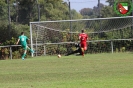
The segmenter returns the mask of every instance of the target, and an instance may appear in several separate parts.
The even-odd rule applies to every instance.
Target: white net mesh
[[[87,19],[71,20],[53,21],[36,22],[32,22],[30,23],[31,27],[30,33],[31,32],[32,43],[36,45],[36,51],[38,51],[42,49],[38,48],[37,50],[38,45],[40,46],[45,44],[46,45],[47,42],[47,44],[51,45],[51,43],[59,43],[63,42],[64,45],[68,45],[68,43],[73,42],[77,42],[78,40],[78,33],[80,33],[81,29],[85,29],[85,31],[89,36],[91,40],[91,41],[98,40],[105,40],[122,39],[128,39],[132,38],[133,34],[132,25],[133,27],[133,18],[132,16],[129,16],[125,17],[121,17],[103,18]],[[50,52],[50,50],[46,48],[49,46],[47,45],[47,46],[43,47],[43,53],[46,49],[49,50]],[[55,44],[56,49],[54,50],[57,50],[57,45],[60,46],[57,44]],[[67,52],[69,50],[65,50],[66,46],[63,50]],[[111,51],[111,48],[107,49],[105,49]],[[109,41],[110,46],[109,44],[108,47],[112,46],[111,45]],[[103,52],[104,51],[99,51],[101,52]],[[57,53],[56,51],[55,55]],[[104,41],[99,41],[102,42]],[[58,51],[60,51],[59,49]],[[100,50],[96,50],[98,51]],[[62,50],[61,52],[63,52]],[[45,53],[47,53],[46,51]]]

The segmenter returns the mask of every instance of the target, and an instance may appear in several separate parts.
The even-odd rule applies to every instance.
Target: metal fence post
[[[111,40],[111,48],[113,54],[113,40]]]
[[[44,55],[46,55],[46,46],[44,44]]]
[[[10,58],[12,61],[12,46],[10,46]]]

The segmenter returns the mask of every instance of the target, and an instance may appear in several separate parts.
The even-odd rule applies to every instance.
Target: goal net
[[[133,43],[131,38],[133,37],[133,16],[128,16],[126,17],[118,17],[102,18],[84,19],[68,20],[50,21],[31,22],[30,23],[30,27],[31,43],[31,47],[35,49],[36,53],[35,52],[36,56],[39,55],[47,55],[45,54],[52,55],[57,54],[59,53],[64,54],[71,51],[75,49],[73,44],[79,41],[78,39],[78,35],[81,31],[83,28],[85,31],[89,36],[91,40],[89,41],[88,42],[88,48],[87,53],[91,53],[108,52],[119,51],[132,50],[132,46],[131,44]]]

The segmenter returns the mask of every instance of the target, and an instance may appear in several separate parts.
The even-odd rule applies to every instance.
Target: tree
[[[96,18],[100,16],[100,12],[103,7],[104,9],[104,4],[100,3],[100,5],[98,6],[99,5],[92,7],[94,8],[84,8],[80,10],[80,14],[84,17],[82,18],[87,18],[85,19],[90,18]],[[100,6],[100,8],[98,7]]]
[[[0,0],[0,20],[5,20],[8,16],[8,15],[7,12],[8,14],[7,8],[7,4],[4,2],[6,1]],[[4,7],[4,8],[3,9],[3,7]]]
[[[99,17],[100,16],[101,18],[101,9],[104,8],[104,4],[100,3],[99,7],[98,5],[93,7],[93,13],[95,17]]]
[[[93,9],[91,8],[84,8],[80,10],[80,14],[84,16],[87,16],[85,15],[89,16],[93,15]]]
[[[115,12],[113,8],[110,6],[104,6],[106,7],[102,8],[101,13],[101,15],[103,18],[108,17],[113,17],[118,16]]]
[[[22,24],[29,24],[29,22],[34,20],[36,16],[37,11],[36,13],[34,6],[35,8],[36,2],[35,4],[35,0],[27,0],[29,1],[25,0],[18,0],[19,4],[18,15],[19,15],[18,20],[19,18],[18,22]]]
[[[10,28],[10,40],[11,38],[11,37],[15,37],[20,33],[16,30],[21,30],[22,28],[20,27],[24,27],[23,28],[25,32],[29,32],[28,26],[26,25],[29,25],[29,22],[34,21],[38,21],[38,11],[37,4],[39,4],[40,8],[40,19],[41,21],[52,20],[65,20],[69,19],[69,9],[68,4],[67,2],[63,2],[63,0],[31,0],[9,0],[10,14],[11,19]],[[8,5],[7,0],[1,0],[0,3],[0,29],[1,27],[0,31],[4,33],[0,35],[3,39],[0,40],[0,42],[3,42],[9,39],[6,37],[5,39],[5,32],[8,37],[8,31],[9,33],[8,27],[9,23],[8,25]],[[82,15],[77,12],[75,11],[77,10],[71,10],[72,15],[72,19],[81,19],[82,17]],[[17,22],[17,26],[16,24]]]
[[[43,20],[64,20],[69,18],[69,11],[67,3],[62,1],[63,0],[55,0],[57,1],[53,0],[46,0],[42,3],[40,3],[41,7],[41,18],[43,18]]]
[[[81,14],[76,12],[76,10],[72,9],[71,11],[72,19],[82,19],[82,15]]]

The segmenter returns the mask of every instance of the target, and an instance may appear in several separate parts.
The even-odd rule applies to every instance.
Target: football
[[[61,58],[61,56],[62,55],[58,54],[58,58]]]

